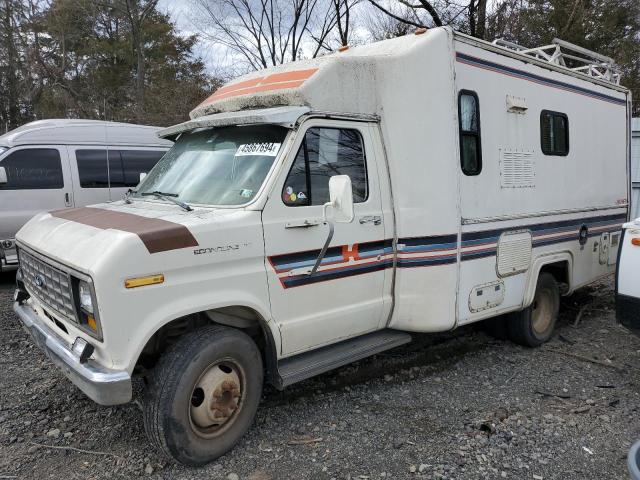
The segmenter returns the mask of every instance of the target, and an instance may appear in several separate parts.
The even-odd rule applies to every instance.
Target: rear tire
[[[149,377],[144,399],[144,425],[150,442],[168,457],[186,465],[197,466],[213,461],[232,449],[252,424],[261,397],[263,381],[263,369],[260,351],[249,336],[236,329],[219,326],[208,326],[187,334],[167,350],[160,359]]]
[[[508,322],[508,335],[510,340],[521,345],[531,347],[537,347],[548,341],[552,336],[557,319],[560,302],[559,288],[553,276],[548,273],[541,273],[538,278],[535,295],[532,304],[524,310],[510,314]]]

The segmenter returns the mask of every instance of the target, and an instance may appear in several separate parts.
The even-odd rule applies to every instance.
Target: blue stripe
[[[458,61],[482,68],[490,68],[494,70],[536,82],[541,84],[560,88],[602,100],[620,105],[626,105],[626,99],[621,99],[592,90],[527,72],[514,68],[492,62],[465,54],[456,51],[456,57]]]

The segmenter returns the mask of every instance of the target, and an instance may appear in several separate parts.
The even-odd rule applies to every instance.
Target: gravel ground
[[[143,477],[181,479],[379,479],[383,478],[432,479],[626,479],[626,453],[631,443],[640,436],[638,370],[640,366],[640,340],[615,324],[611,281],[582,290],[562,302],[560,323],[553,341],[538,349],[527,349],[488,336],[477,328],[466,328],[447,335],[418,336],[412,344],[304,382],[281,392],[267,388],[254,426],[234,450],[215,463],[200,469],[181,467],[162,458],[146,442],[138,403],[109,408],[95,405],[68,382],[32,344],[11,310],[13,275],[0,276],[0,478],[42,478],[89,479]],[[577,327],[572,326],[581,309],[583,313]]]

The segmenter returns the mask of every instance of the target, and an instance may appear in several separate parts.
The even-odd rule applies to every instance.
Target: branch
[[[391,12],[383,7],[374,0],[368,0],[372,5],[384,13],[393,18],[403,23],[411,25],[420,28],[425,28],[426,25],[419,23],[414,22],[410,20],[396,15]]]

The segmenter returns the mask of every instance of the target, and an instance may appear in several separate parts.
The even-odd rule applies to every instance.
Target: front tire
[[[548,341],[552,336],[558,316],[560,301],[559,288],[553,276],[548,273],[541,273],[538,278],[534,299],[531,305],[522,311],[511,314],[508,323],[508,335],[510,340],[521,345],[531,347],[537,347]]]
[[[185,335],[162,356],[149,377],[144,399],[144,426],[151,443],[167,456],[183,464],[197,466],[213,461],[232,449],[252,424],[261,397],[263,381],[263,368],[260,352],[251,338],[240,330],[219,326],[207,326]]]

